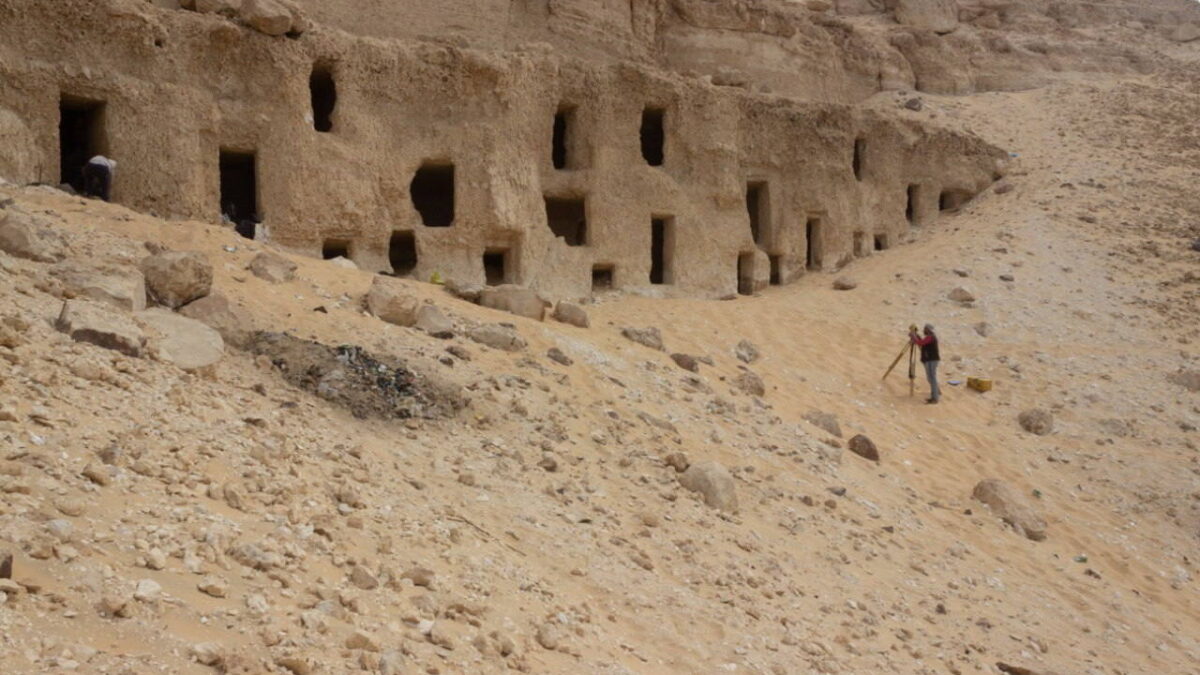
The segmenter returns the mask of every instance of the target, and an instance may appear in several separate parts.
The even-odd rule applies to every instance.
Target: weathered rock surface
[[[757,346],[748,340],[742,340],[735,346],[735,357],[746,363],[752,363],[760,357],[760,352]]]
[[[699,372],[699,361],[694,357],[690,355],[680,353],[670,354],[670,358],[680,367],[691,372]]]
[[[1180,386],[1192,392],[1200,392],[1200,370],[1183,370],[1168,375],[1167,380],[1172,383]]]
[[[431,304],[422,304],[417,311],[414,327],[436,338],[443,339],[448,339],[453,337],[455,333],[454,323],[437,307]]]
[[[468,335],[471,339],[483,345],[504,351],[519,351],[525,348],[527,343],[513,328],[497,324],[484,324],[470,331]]]
[[[842,438],[842,432],[836,415],[815,410],[812,410],[804,415],[804,419],[812,424],[838,438]]]
[[[201,322],[160,308],[153,308],[135,315],[138,322],[145,328],[148,335],[147,348],[157,359],[173,364],[186,371],[194,371],[213,365],[221,359],[224,353],[224,341],[217,331]]]
[[[947,33],[952,31],[958,26],[958,6],[956,0],[889,0],[895,7],[895,15],[898,22],[914,29],[932,31],[936,33]]]
[[[736,387],[744,392],[754,396],[761,396],[765,395],[765,385],[762,379],[755,373],[747,369],[742,371],[734,380],[733,382]]]
[[[366,299],[367,307],[371,314],[386,322],[399,326],[410,327],[415,325],[420,304],[419,300],[411,294],[401,281],[389,277],[375,276]]]
[[[736,512],[738,508],[738,501],[734,479],[725,467],[713,461],[703,461],[690,465],[679,477],[679,482],[684,488],[701,494],[706,504],[711,507],[730,512]]]
[[[1169,38],[1173,41],[1182,43],[1200,40],[1200,23],[1183,23],[1174,28],[1169,34]]]
[[[556,304],[553,315],[553,318],[558,321],[583,328],[590,328],[590,320],[586,311],[580,306],[574,303],[561,301]]]
[[[65,260],[50,269],[50,274],[60,282],[64,297],[70,298],[81,298],[105,303],[126,311],[140,311],[146,308],[146,286],[142,273],[132,266],[103,264],[91,266]]]
[[[253,322],[245,312],[229,302],[226,297],[218,293],[212,294],[183,306],[177,311],[180,315],[200,322],[217,331],[226,344],[236,347],[245,347],[253,331]]]
[[[257,31],[273,36],[279,36],[287,34],[292,29],[293,19],[292,11],[281,3],[274,0],[242,0],[241,8],[239,13],[242,20]]]
[[[626,327],[622,329],[622,334],[625,338],[642,345],[660,351],[666,351],[660,330],[657,327],[639,328]]]
[[[1047,523],[1018,492],[1006,483],[996,479],[987,479],[977,483],[971,496],[976,500],[988,505],[995,515],[1031,540],[1040,541],[1046,538]]]
[[[961,303],[970,303],[975,301],[976,299],[975,295],[965,287],[959,286],[950,291],[947,296],[950,300]]]
[[[478,303],[482,306],[507,312],[540,321],[544,319],[549,303],[536,292],[522,287],[511,285],[494,286],[485,288],[480,292]]]
[[[150,300],[173,309],[208,295],[211,290],[213,275],[212,267],[205,255],[194,252],[166,252],[146,257],[140,265]]]
[[[115,350],[137,358],[142,352],[145,338],[141,329],[131,318],[108,305],[92,301],[75,299],[65,301],[55,326],[76,341],[89,343],[105,348]]]
[[[851,438],[848,443],[848,447],[850,451],[859,456],[872,461],[880,462],[880,457],[876,446],[866,435],[858,434]]]
[[[1024,411],[1018,415],[1018,422],[1023,429],[1031,433],[1041,436],[1050,434],[1054,428],[1054,419],[1052,413],[1046,410],[1034,408]]]
[[[55,262],[63,258],[65,247],[60,236],[42,219],[13,209],[8,209],[0,220],[0,250],[16,257],[41,262]]]
[[[271,252],[262,252],[255,256],[249,264],[248,269],[257,277],[272,283],[283,283],[293,280],[298,266],[289,259],[281,255]]]

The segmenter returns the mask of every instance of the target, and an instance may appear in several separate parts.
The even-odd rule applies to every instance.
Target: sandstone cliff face
[[[519,283],[559,298],[588,296],[596,278],[618,288],[715,296],[751,291],[894,244],[927,214],[906,218],[912,185],[934,197],[948,188],[975,194],[1001,172],[1004,154],[976,139],[841,106],[796,103],[633,64],[595,64],[536,46],[512,52],[485,52],[426,42],[380,41],[317,28],[293,39],[265,35],[222,15],[159,10],[137,3],[67,1],[56,7],[5,0],[0,34],[13,58],[4,60],[0,104],[27,126],[37,148],[12,169],[16,181],[70,181],[85,157],[100,152],[121,160],[113,195],[122,204],[158,214],[216,220],[224,213],[244,233],[308,255],[351,258],[360,268],[480,283]],[[58,119],[78,121],[68,138]],[[738,16],[716,13],[705,20],[729,22]]]

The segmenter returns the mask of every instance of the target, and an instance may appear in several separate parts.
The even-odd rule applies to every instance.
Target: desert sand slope
[[[477,673],[515,669],[539,673],[996,673],[1000,662],[1041,674],[1200,673],[1198,394],[1168,376],[1200,369],[1198,308],[1200,128],[1195,76],[1183,60],[1143,79],[1069,81],[1029,92],[925,99],[919,117],[975,131],[1018,156],[1004,184],[918,230],[911,241],[841,269],[858,287],[836,292],[827,273],[731,302],[606,297],[589,307],[591,329],[525,319],[456,300],[433,284],[401,282],[454,319],[459,336],[447,341],[381,322],[361,309],[372,275],[298,257],[297,279],[271,284],[245,270],[262,247],[207,223],[162,221],[40,187],[0,186],[6,209],[38,214],[66,239],[67,262],[135,265],[149,254],[144,242],[205,254],[214,267],[213,288],[250,316],[255,327],[403,360],[430,394],[470,400],[457,415],[401,420],[364,419],[284,380],[272,359],[228,348],[220,363],[195,373],[73,340],[55,328],[65,292],[49,264],[0,255],[0,306],[7,346],[0,348],[0,551],[14,554],[13,581],[0,579],[0,658],[4,672],[173,673]],[[944,378],[991,377],[996,389],[982,395],[949,384],[938,407],[909,394],[904,368],[879,380],[913,323],[933,323],[941,334]],[[1004,480],[1046,520],[1045,541],[1027,540],[970,495],[987,477]],[[738,511],[719,511],[680,485],[672,453],[726,466],[736,488]],[[473,325],[509,321],[529,344],[516,353],[487,348],[463,336]],[[1022,430],[1017,415],[1033,407],[1052,412],[1055,429],[1043,437]],[[668,351],[655,351],[621,337],[623,327],[658,327]],[[879,464],[842,450],[860,432],[879,447]],[[837,416],[842,438],[806,420],[814,410]],[[706,357],[695,374],[677,367],[670,352]],[[748,365],[734,355],[741,340],[754,342],[762,356]],[[746,369],[762,377],[763,396],[746,393]],[[898,108],[906,96],[878,95],[869,105]],[[960,285],[977,298],[967,305],[947,298]],[[574,360],[568,367],[545,357],[553,346]]]

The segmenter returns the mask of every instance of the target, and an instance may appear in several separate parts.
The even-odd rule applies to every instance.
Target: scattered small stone
[[[1052,414],[1048,411],[1043,409],[1037,408],[1024,411],[1018,415],[1018,422],[1023,429],[1029,432],[1041,436],[1049,435],[1053,430],[1054,426],[1054,419]]]
[[[976,485],[972,494],[973,499],[988,505],[995,515],[1031,540],[1041,541],[1046,538],[1046,522],[1019,493],[1004,482],[994,479],[985,479]]]
[[[202,579],[197,586],[198,590],[210,596],[218,598],[223,598],[227,596],[228,592],[228,584],[218,577],[209,576]]]
[[[857,287],[858,283],[855,279],[848,277],[838,277],[833,283],[833,289],[843,291],[852,290]]]
[[[404,572],[400,578],[408,579],[412,581],[414,585],[431,589],[434,587],[435,573],[427,568],[419,566],[416,566]]]
[[[1000,274],[999,279],[1006,282],[1011,282],[1015,281],[1014,275],[1008,274]]]
[[[133,595],[134,599],[143,602],[153,602],[160,598],[162,589],[161,585],[156,581],[149,579],[142,579],[137,582]]]
[[[527,344],[514,328],[499,324],[484,324],[470,331],[468,335],[472,340],[486,346],[505,351],[515,352],[524,349]]]
[[[680,485],[689,490],[700,493],[708,506],[725,511],[734,512],[738,511],[738,502],[734,480],[725,467],[713,461],[704,461],[689,466],[679,477]]]
[[[558,628],[552,623],[548,622],[544,622],[538,628],[536,634],[536,639],[539,645],[548,650],[553,650],[557,649],[561,641],[561,639]]]
[[[217,643],[211,642],[193,644],[191,651],[192,655],[200,664],[213,667],[220,666],[224,661],[223,647]]]
[[[676,472],[681,473],[687,470],[690,466],[690,462],[686,454],[679,452],[668,454],[664,460],[667,465],[675,469]]]
[[[208,295],[211,290],[213,275],[212,266],[204,254],[193,252],[167,252],[150,256],[142,260],[140,267],[145,279],[146,289],[150,298],[157,303],[173,309]]]
[[[435,338],[442,339],[454,338],[455,330],[453,322],[442,313],[436,306],[429,304],[423,304],[417,311],[414,327]]]
[[[670,354],[670,357],[679,367],[692,372],[699,372],[699,362],[695,357],[685,354],[680,353]]]
[[[734,351],[737,358],[747,364],[752,363],[760,357],[760,352],[756,345],[746,340],[741,340],[736,346]]]
[[[255,256],[251,261],[248,268],[253,275],[271,283],[285,283],[294,279],[297,268],[296,263],[281,255],[271,252],[262,252]]]
[[[842,438],[842,432],[836,415],[815,410],[811,410],[802,417],[810,423],[838,438]]]
[[[561,365],[568,366],[573,365],[574,361],[557,347],[551,347],[547,353],[547,357],[551,360]]]
[[[971,291],[964,287],[960,286],[950,291],[947,297],[953,301],[966,304],[976,301],[976,296]]]
[[[866,436],[862,434],[858,434],[851,438],[848,443],[848,449],[855,454],[868,460],[878,462],[880,458],[876,445]]]
[[[733,384],[742,391],[753,396],[762,396],[766,394],[765,385],[762,379],[755,373],[745,368],[733,381]]]
[[[632,341],[652,349],[660,351],[666,351],[660,330],[657,327],[639,328],[626,327],[622,329],[622,335],[626,338]]]
[[[559,301],[555,307],[553,317],[558,321],[579,327],[586,328],[590,327],[590,320],[586,311],[580,306],[574,303]]]
[[[909,110],[920,112],[923,108],[923,101],[919,98],[910,98],[904,103],[904,107]]]

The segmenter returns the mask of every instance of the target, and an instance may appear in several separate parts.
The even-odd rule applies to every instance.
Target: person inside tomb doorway
[[[100,154],[91,158],[83,168],[83,192],[85,196],[99,198],[106,202],[110,201],[111,186],[117,162]]]
[[[938,340],[932,324],[925,324],[922,336],[917,333],[915,326],[911,327],[909,335],[912,344],[921,347],[920,360],[924,368],[930,388],[930,396],[925,402],[929,404],[938,404],[940,396],[940,390],[938,385],[936,372],[940,359]]]

